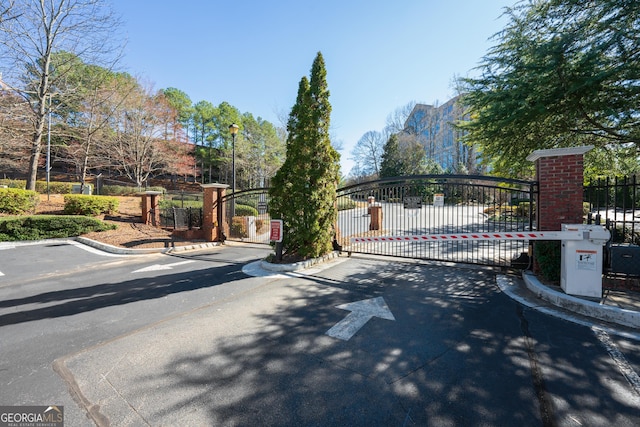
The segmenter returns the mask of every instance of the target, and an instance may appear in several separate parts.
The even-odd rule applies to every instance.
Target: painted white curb
[[[570,311],[601,320],[640,329],[640,312],[621,308],[604,305],[597,302],[579,298],[556,291],[544,285],[530,271],[524,271],[523,277],[526,287],[538,297],[552,304]]]

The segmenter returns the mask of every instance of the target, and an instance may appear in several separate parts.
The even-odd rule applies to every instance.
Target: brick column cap
[[[562,156],[571,155],[580,155],[584,154],[594,148],[593,144],[586,146],[572,147],[549,149],[536,150],[525,158],[527,160],[533,162],[541,158],[548,157]]]
[[[229,188],[229,185],[225,184],[215,183],[209,183],[207,184],[200,184],[201,187],[205,189],[208,188],[222,188],[224,189]]]

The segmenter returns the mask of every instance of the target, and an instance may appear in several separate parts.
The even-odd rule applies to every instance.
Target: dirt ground
[[[119,202],[118,212],[97,217],[108,223],[115,224],[118,229],[101,232],[94,232],[83,235],[83,237],[116,246],[128,248],[158,248],[174,246],[179,246],[202,243],[202,241],[189,241],[173,237],[170,231],[143,224],[142,219],[141,196],[122,197],[118,196]],[[40,195],[40,202],[36,210],[37,214],[62,214],[64,209],[64,195],[56,194]]]

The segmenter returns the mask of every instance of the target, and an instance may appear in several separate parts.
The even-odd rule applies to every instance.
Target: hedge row
[[[101,189],[101,195],[122,196],[127,196],[136,195],[141,192],[146,190],[155,191],[160,191],[164,194],[167,190],[162,187],[150,187],[143,190],[137,187],[118,185],[103,185]],[[80,185],[80,182],[49,182],[49,194],[71,194],[74,185]],[[8,188],[21,189],[26,189],[26,181],[24,180],[0,179],[0,186],[7,186]],[[47,194],[47,185],[46,181],[36,181],[35,191],[41,194]]]
[[[94,216],[99,214],[117,212],[119,201],[116,197],[102,196],[76,195],[66,195],[64,198],[65,205],[64,209],[64,213],[68,215],[90,215]]]
[[[79,185],[79,183],[61,182],[49,182],[49,194],[71,194],[73,185]],[[20,189],[26,189],[26,180],[18,180],[0,179],[0,185],[5,185],[9,188]],[[46,181],[36,181],[35,191],[41,194],[47,194],[47,185]]]
[[[21,214],[27,212],[34,212],[39,202],[39,196],[37,192],[33,191],[14,188],[0,188],[0,213],[13,214]]]
[[[103,231],[115,229],[115,225],[105,223],[97,219],[84,216],[39,215],[37,216],[29,216],[5,218],[0,218],[0,241],[10,241],[39,240],[53,238],[64,238],[76,236],[95,231]]]
[[[120,196],[128,196],[137,195],[144,191],[159,191],[164,194],[166,193],[166,189],[162,187],[150,187],[143,190],[137,187],[126,186],[120,185],[105,185],[101,187],[101,195]]]

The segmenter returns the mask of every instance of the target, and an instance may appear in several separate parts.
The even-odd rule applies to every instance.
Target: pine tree
[[[384,146],[381,158],[380,175],[381,178],[401,176],[403,174],[402,169],[402,163],[398,139],[396,134],[392,134],[389,138]]]
[[[335,232],[334,228],[337,217],[336,194],[339,177],[339,154],[331,145],[329,134],[331,108],[324,61],[322,55],[318,53],[312,66],[310,81],[304,76],[300,81],[296,103],[292,108],[287,125],[288,132],[286,160],[273,179],[270,193],[271,217],[283,219],[283,254],[288,258],[309,258],[321,256],[331,251]]]

